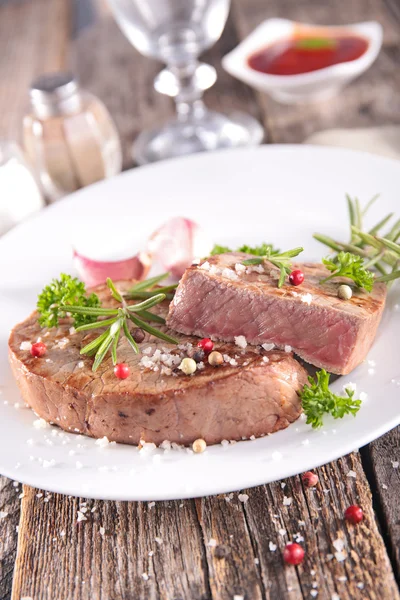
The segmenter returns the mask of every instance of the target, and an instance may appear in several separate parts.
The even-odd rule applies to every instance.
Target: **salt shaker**
[[[3,140],[0,140],[0,235],[3,234],[19,222],[44,206],[44,200],[38,185],[32,172],[26,161],[20,148],[15,143]]]
[[[120,142],[116,128],[106,108],[98,98],[79,87],[77,81],[67,72],[39,76],[30,87],[31,112],[23,120],[23,136],[26,153],[36,172],[48,200],[53,201],[84,186],[119,173],[122,166],[122,155]]]

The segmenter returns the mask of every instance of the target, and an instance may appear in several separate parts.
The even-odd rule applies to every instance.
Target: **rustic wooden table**
[[[243,504],[235,493],[230,501],[224,496],[154,504],[87,501],[87,520],[77,524],[77,509],[86,500],[46,493],[0,477],[0,598],[47,600],[190,599],[252,599],[395,600],[400,598],[396,580],[400,575],[400,471],[392,463],[399,460],[400,432],[398,428],[359,451],[317,470],[321,483],[313,490],[304,489],[299,477],[245,491],[249,500]],[[400,122],[400,0],[338,0],[329,3],[316,0],[235,0],[224,35],[205,58],[218,68],[219,80],[206,97],[209,106],[228,112],[236,108],[250,112],[263,123],[269,142],[300,142],[314,131],[332,127],[363,126]],[[0,137],[19,138],[28,82],[38,73],[72,66],[84,85],[105,100],[115,119],[124,143],[124,168],[132,167],[129,145],[140,130],[173,114],[172,102],[152,90],[152,81],[160,66],[138,54],[121,34],[101,0],[8,0],[0,0]],[[281,106],[232,79],[220,67],[220,58],[262,20],[272,15],[319,23],[344,23],[377,18],[385,27],[384,45],[376,64],[332,102],[301,107]],[[282,548],[296,534],[302,535],[307,558],[299,568],[283,566]],[[366,520],[356,528],[343,522],[344,509],[353,502],[362,505]],[[334,556],[336,539],[345,541],[347,558],[340,562]],[[293,498],[291,506],[283,505],[284,495]],[[217,541],[217,548],[209,544],[211,538]]]

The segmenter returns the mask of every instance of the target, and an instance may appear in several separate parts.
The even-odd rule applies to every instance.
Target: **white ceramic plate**
[[[390,294],[386,311],[369,359],[351,374],[336,381],[332,388],[339,391],[345,382],[356,382],[358,391],[366,392],[368,397],[356,418],[347,417],[340,421],[326,420],[323,430],[315,432],[301,420],[283,431],[259,440],[242,442],[228,447],[214,446],[201,455],[175,451],[142,457],[134,447],[114,445],[101,450],[91,439],[69,434],[59,437],[57,428],[35,429],[32,425],[35,418],[30,409],[16,409],[13,404],[21,401],[7,362],[7,340],[10,328],[29,314],[43,285],[62,271],[71,272],[71,241],[85,230],[88,248],[95,233],[107,228],[115,242],[136,239],[138,247],[159,223],[173,215],[183,215],[194,219],[204,226],[216,242],[233,244],[268,240],[283,248],[305,245],[307,258],[320,258],[326,250],[312,239],[312,233],[318,231],[343,238],[347,236],[346,192],[365,201],[379,191],[381,198],[371,213],[371,220],[399,209],[400,163],[346,150],[301,146],[265,146],[260,148],[199,155],[140,168],[83,190],[52,206],[15,229],[0,240],[1,285],[0,294],[0,473],[17,480],[52,491],[95,498],[130,500],[175,499],[232,491],[282,478],[328,462],[369,442],[400,423],[399,395],[400,391],[400,289],[396,283]]]

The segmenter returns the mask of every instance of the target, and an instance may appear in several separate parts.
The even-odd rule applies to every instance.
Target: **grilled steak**
[[[226,355],[224,364],[219,367],[211,367],[205,360],[204,367],[191,376],[184,375],[177,367],[182,359],[199,340],[177,335],[180,342],[178,347],[147,335],[141,346],[142,354],[135,355],[124,337],[119,341],[118,360],[130,364],[130,376],[124,380],[116,379],[110,357],[103,361],[96,373],[91,372],[92,359],[82,357],[79,353],[81,347],[96,335],[92,332],[70,333],[71,323],[67,321],[56,329],[44,330],[39,327],[36,312],[12,330],[9,342],[9,354],[12,369],[24,400],[41,417],[58,425],[65,430],[78,432],[97,438],[107,436],[109,440],[137,445],[141,439],[159,444],[166,440],[181,444],[188,444],[201,436],[210,444],[217,443],[224,439],[234,440],[267,434],[286,427],[300,416],[301,406],[297,393],[306,381],[306,371],[289,353],[278,351],[266,352],[255,347],[243,350],[232,344],[221,344],[217,349]],[[36,342],[39,336],[46,345],[48,352],[41,358],[32,358],[27,342]],[[107,289],[103,286],[95,290],[106,305],[114,305]],[[165,314],[168,307],[155,307]],[[125,282],[118,287],[130,286],[133,282]]]
[[[233,341],[234,337],[243,335],[250,344],[273,343],[279,347],[290,346],[301,358],[318,367],[322,367],[333,373],[347,374],[363,361],[373,342],[384,307],[387,287],[382,283],[375,284],[371,295],[361,291],[355,291],[351,300],[343,301],[337,297],[337,281],[320,285],[319,281],[330,273],[320,264],[297,264],[292,267],[302,269],[305,275],[304,283],[297,288],[288,284],[279,289],[277,285],[277,269],[271,264],[243,269],[242,261],[252,256],[240,253],[231,253],[212,257],[198,266],[193,266],[186,270],[171,304],[167,322],[170,328],[185,334],[211,337],[216,340]]]

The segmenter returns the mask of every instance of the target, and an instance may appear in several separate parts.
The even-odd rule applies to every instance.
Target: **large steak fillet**
[[[289,346],[305,361],[334,373],[343,374],[351,372],[366,356],[374,340],[384,307],[386,295],[386,284],[376,283],[371,294],[356,290],[350,300],[340,300],[337,296],[338,281],[330,282],[320,285],[319,281],[330,274],[323,265],[308,263],[292,265],[304,272],[305,280],[298,288],[287,283],[280,290],[277,286],[277,269],[270,263],[244,269],[241,263],[252,256],[240,253],[229,253],[211,257],[199,265],[188,268],[181,280],[171,305],[167,322],[170,328],[182,333],[210,337],[215,340],[233,341],[236,336],[244,336],[249,344],[273,343],[279,347]]]
[[[176,367],[197,339],[179,335],[180,346],[173,345],[147,335],[140,347],[143,353],[136,356],[124,338],[119,341],[118,360],[130,364],[130,375],[125,381],[115,378],[111,357],[104,360],[96,373],[91,372],[92,359],[82,357],[79,353],[80,348],[97,334],[90,332],[70,333],[71,323],[67,322],[55,329],[40,329],[37,320],[37,312],[33,314],[13,329],[9,342],[10,363],[24,400],[41,417],[68,431],[78,432],[97,438],[107,436],[109,440],[137,445],[141,439],[159,444],[166,440],[181,444],[188,444],[201,436],[210,444],[268,434],[286,427],[300,416],[301,408],[298,392],[306,382],[306,372],[290,353],[275,350],[270,352],[254,347],[243,350],[233,344],[223,343],[217,347],[226,357],[226,361],[221,367],[211,367],[205,360],[203,369],[190,376],[185,375]],[[47,353],[41,358],[32,358],[27,342],[36,342],[39,336],[46,345]],[[114,305],[106,288],[95,289],[105,305]],[[131,286],[133,282],[125,282],[118,287]],[[159,310],[166,312],[167,306]]]

